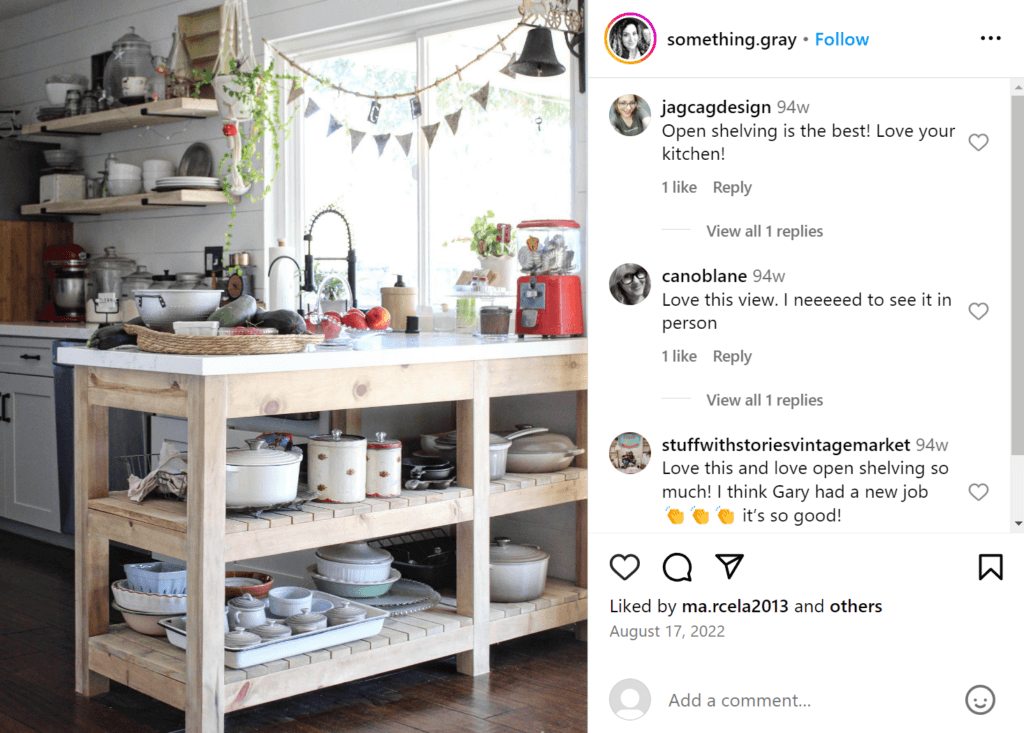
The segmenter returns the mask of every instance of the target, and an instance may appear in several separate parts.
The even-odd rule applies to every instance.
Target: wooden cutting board
[[[0,221],[0,322],[31,321],[47,301],[46,268],[43,261],[44,250],[47,246],[73,243],[73,224],[67,223],[12,221]]]

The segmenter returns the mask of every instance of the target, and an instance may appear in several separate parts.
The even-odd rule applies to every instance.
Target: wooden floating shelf
[[[122,196],[23,205],[20,212],[24,215],[95,215],[143,211],[158,208],[201,208],[209,205],[228,204],[228,199],[222,191],[196,190],[181,190],[161,193],[154,192]]]
[[[225,562],[233,562],[291,551],[305,550],[342,542],[349,542],[418,531],[434,527],[470,521],[473,517],[473,492],[469,489],[452,487],[436,491],[405,491],[402,496],[392,499],[369,498],[356,504],[330,504],[311,502],[294,511],[263,512],[260,517],[228,512],[225,523]],[[89,500],[90,522],[108,538],[147,550],[182,559],[186,556],[187,529],[186,504],[176,500],[151,498],[139,503],[128,501],[127,492],[117,491],[104,498]],[[587,469],[569,468],[561,472],[549,474],[507,474],[499,481],[491,484],[490,508],[494,516],[587,499]]]
[[[316,689],[467,651],[472,648],[473,619],[456,614],[452,607],[440,605],[430,610],[386,620],[380,635],[240,670],[225,668],[224,678],[227,713]],[[89,639],[89,667],[94,671],[180,709],[185,709],[186,652],[170,644],[165,638],[141,635],[122,625],[114,625],[109,632]],[[543,597],[529,602],[513,604],[491,604],[490,625],[492,642],[502,641],[587,619],[587,590],[567,581],[549,578]]]
[[[216,100],[185,98],[178,98],[130,106],[70,117],[61,118],[42,123],[24,125],[21,135],[98,135],[104,133],[193,119],[210,117],[218,114]]]

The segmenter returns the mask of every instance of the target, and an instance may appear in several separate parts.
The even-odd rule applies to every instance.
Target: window
[[[554,78],[511,77],[499,73],[527,36],[522,28],[506,43],[507,51],[496,50],[458,76],[421,95],[422,115],[418,120],[411,115],[409,99],[382,100],[378,123],[369,123],[370,100],[306,85],[307,93],[323,110],[299,121],[299,166],[295,176],[298,221],[292,228],[304,230],[314,212],[334,202],[349,221],[357,254],[357,299],[361,306],[380,302],[379,288],[393,285],[397,275],[420,288],[420,303],[441,302],[462,270],[480,266],[469,242],[473,218],[494,210],[495,221],[513,224],[528,218],[569,217],[572,213],[572,137],[570,127],[570,93],[573,81],[568,52],[558,35],[554,37],[556,51],[567,72]],[[406,92],[453,71],[489,47],[516,24],[514,18],[455,30],[423,32],[367,47],[365,40],[352,52],[307,51],[296,55],[311,71],[349,89],[383,95]],[[316,224],[313,253],[317,258],[344,257],[348,248],[344,225],[337,217],[324,217]],[[429,149],[420,126],[441,122],[433,144]],[[490,82],[486,111],[469,96]],[[443,116],[461,108],[462,112],[454,136]],[[345,273],[345,261],[321,261],[321,269]],[[414,133],[407,156],[395,136]],[[353,152],[349,129],[366,133]],[[373,135],[392,134],[380,153]],[[331,115],[344,126],[327,136]]]

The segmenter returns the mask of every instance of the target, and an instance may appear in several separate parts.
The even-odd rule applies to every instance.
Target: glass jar
[[[523,273],[533,275],[567,275],[580,269],[580,225],[573,220],[533,220],[520,223],[517,228],[516,237],[518,248],[518,262]]]
[[[134,27],[130,27],[128,32],[112,45],[113,52],[106,65],[104,73],[104,88],[111,99],[117,101],[114,106],[139,104],[144,102],[147,83],[156,71],[153,62],[150,43],[135,33]]]
[[[151,289],[153,282],[153,276],[143,264],[136,267],[135,271],[123,278],[124,285],[124,289],[129,298],[133,297],[133,293],[138,290],[147,290]]]
[[[117,255],[115,246],[104,248],[105,255],[88,259],[87,272],[86,295],[87,299],[97,299],[100,293],[112,293],[119,299],[126,299],[129,295],[126,289],[125,277],[133,272],[136,266],[136,261]]]

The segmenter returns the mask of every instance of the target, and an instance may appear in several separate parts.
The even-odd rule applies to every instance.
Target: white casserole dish
[[[254,647],[243,649],[226,648],[224,657],[225,665],[235,669],[241,669],[373,636],[378,635],[390,614],[386,611],[318,591],[313,591],[314,598],[327,600],[339,606],[347,602],[349,606],[366,609],[366,618],[344,624],[294,635],[277,640],[265,641]],[[172,645],[182,649],[186,649],[186,616],[159,620],[159,625],[165,629],[168,640]]]

